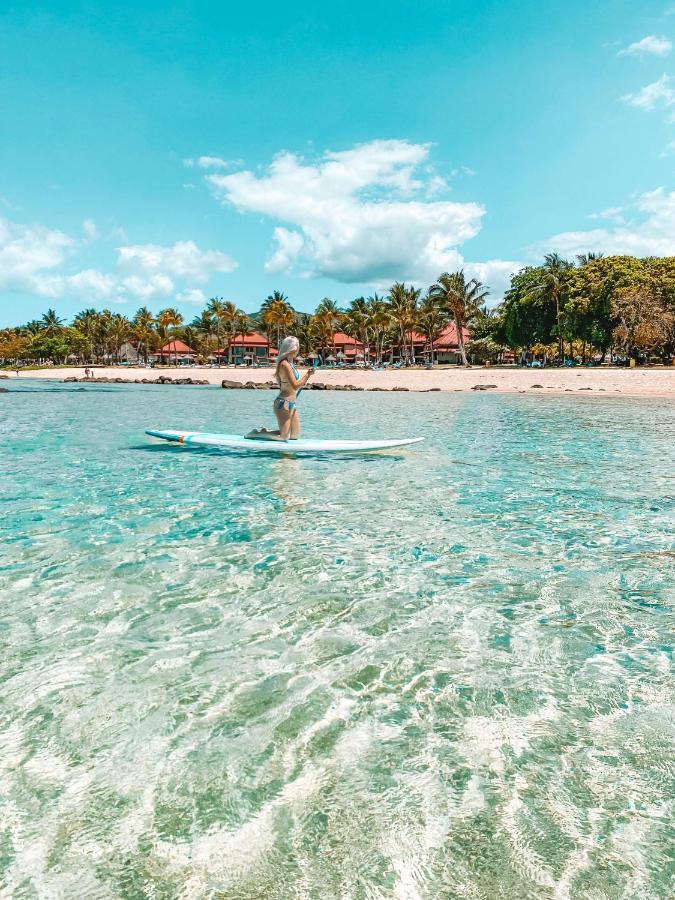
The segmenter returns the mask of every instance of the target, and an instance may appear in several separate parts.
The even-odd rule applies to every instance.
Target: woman
[[[254,429],[246,435],[246,438],[285,441],[298,439],[300,435],[300,419],[297,407],[298,394],[307,383],[314,370],[309,368],[304,375],[300,375],[295,366],[294,361],[299,351],[299,340],[293,336],[289,336],[282,341],[279,349],[275,372],[276,379],[279,385],[279,393],[274,401],[273,408],[278,424],[278,430],[270,431],[264,428]]]

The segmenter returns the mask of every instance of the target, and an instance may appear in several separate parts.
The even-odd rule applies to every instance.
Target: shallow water
[[[672,666],[675,584],[675,404],[668,401],[452,394],[306,394],[301,398],[307,433],[337,436],[427,436],[427,443],[406,453],[339,460],[247,457],[156,443],[142,436],[144,427],[179,427],[236,432],[269,421],[270,394],[205,388],[61,386],[25,382],[0,397],[0,641],[0,881],[8,897],[241,898],[659,898],[672,896],[675,725]]]

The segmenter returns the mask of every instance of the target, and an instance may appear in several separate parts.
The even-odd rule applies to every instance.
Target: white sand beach
[[[482,367],[467,368],[451,367],[431,370],[415,369],[372,371],[341,369],[320,369],[312,381],[334,387],[348,385],[366,390],[452,391],[469,391],[476,388],[505,393],[558,394],[583,391],[587,394],[664,397],[675,397],[675,366],[647,368],[570,368],[530,369]],[[142,368],[121,366],[94,368],[95,377],[154,380],[160,377],[201,379],[218,386],[224,380],[244,384],[248,382],[260,383],[274,380],[273,368],[236,368],[180,367]],[[22,379],[64,379],[70,377],[84,378],[84,370],[81,366],[21,371],[18,377]],[[11,371],[3,382],[7,387],[17,376]]]

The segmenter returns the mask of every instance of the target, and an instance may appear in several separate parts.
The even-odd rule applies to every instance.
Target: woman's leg
[[[297,406],[293,411],[291,415],[290,436],[289,434],[291,440],[296,440],[300,437],[301,431],[301,423]]]

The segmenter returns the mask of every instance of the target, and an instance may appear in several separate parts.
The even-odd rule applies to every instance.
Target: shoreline
[[[587,395],[675,398],[675,367],[650,368],[546,369],[466,368],[451,367],[443,369],[411,369],[374,371],[370,370],[318,369],[312,380],[313,387],[323,384],[326,390],[404,391],[415,392],[484,392],[533,394],[537,395],[575,393],[581,392]],[[254,368],[163,367],[154,369],[126,366],[94,367],[94,378],[87,383],[95,383],[102,378],[112,379],[121,378],[132,382],[143,379],[153,383],[158,379],[190,379],[220,386],[223,381],[231,382],[227,388],[261,385],[274,380],[274,371],[272,367]],[[84,379],[84,367],[57,367],[48,369],[21,371],[18,380],[37,379],[62,381],[67,378]],[[0,376],[0,384],[8,387],[18,378],[14,372],[2,372]]]

